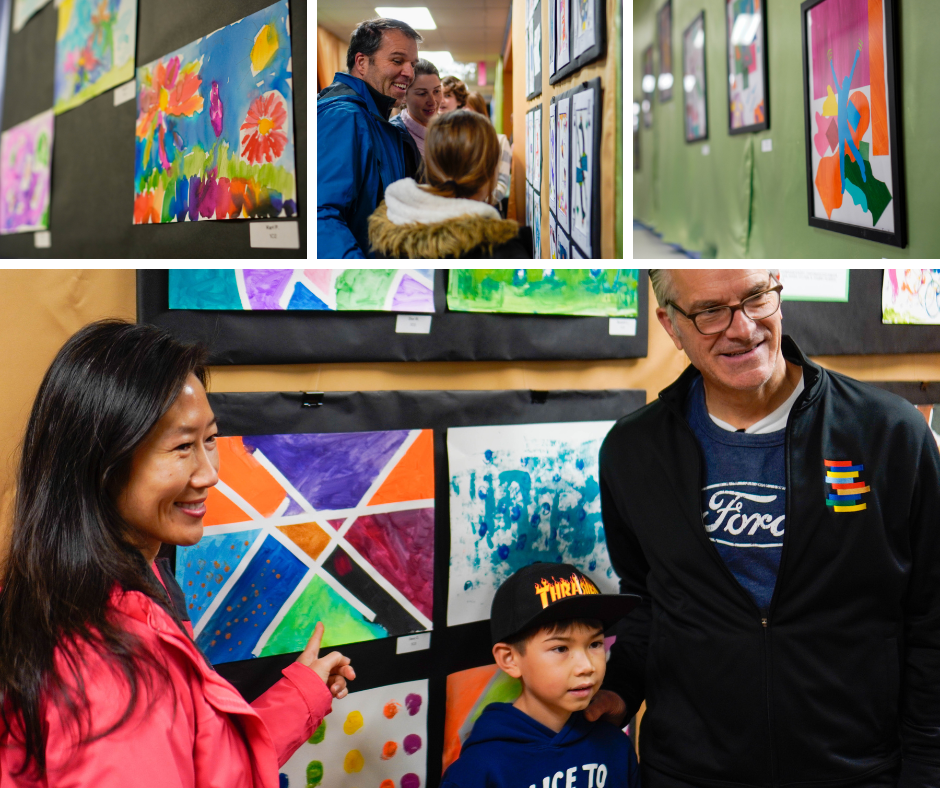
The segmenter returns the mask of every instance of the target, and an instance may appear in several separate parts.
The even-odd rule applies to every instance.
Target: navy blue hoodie
[[[604,722],[588,722],[581,711],[574,713],[559,734],[507,703],[493,703],[486,707],[463,746],[459,759],[448,768],[443,777],[441,788],[639,788],[639,769],[630,739],[614,725]]]

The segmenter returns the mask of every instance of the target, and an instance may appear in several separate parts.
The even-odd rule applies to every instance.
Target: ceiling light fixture
[[[427,7],[376,7],[377,14],[381,17],[393,19],[404,22],[416,30],[436,30],[437,26]]]

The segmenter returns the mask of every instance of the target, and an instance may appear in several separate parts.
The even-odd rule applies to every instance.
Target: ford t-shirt
[[[785,429],[763,434],[730,432],[716,425],[707,413],[702,378],[697,378],[692,385],[686,414],[688,422],[702,447],[706,469],[702,498],[703,523],[708,536],[736,579],[751,595],[762,612],[769,610],[780,562],[785,526],[786,479],[785,468]]]

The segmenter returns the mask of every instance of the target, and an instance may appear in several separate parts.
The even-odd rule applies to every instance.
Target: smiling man
[[[347,54],[348,73],[335,73],[334,82],[317,96],[317,161],[318,167],[317,202],[317,258],[365,258],[369,252],[367,220],[383,198],[385,190],[392,182],[415,175],[417,164],[412,145],[406,143],[403,130],[389,123],[392,106],[403,98],[414,77],[414,68],[418,61],[417,46],[423,38],[406,23],[397,20],[378,18],[360,23],[352,34]]]
[[[782,331],[781,287],[773,270],[651,270],[659,322],[692,365],[649,406],[620,420],[605,440],[600,457],[602,509],[608,548],[623,591],[644,596],[644,603],[620,625],[603,687],[585,713],[588,718],[626,719],[647,701],[639,739],[643,788],[802,788],[915,788],[940,785],[940,454],[923,417],[906,401],[811,363]]]

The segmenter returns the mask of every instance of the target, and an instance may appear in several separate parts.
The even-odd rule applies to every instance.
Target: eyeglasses
[[[682,315],[692,321],[697,330],[704,335],[711,335],[720,334],[731,326],[736,311],[741,310],[752,322],[768,318],[777,312],[780,307],[782,285],[778,285],[773,288],[753,295],[743,300],[739,304],[714,307],[690,314],[686,313],[672,301],[665,302]]]

